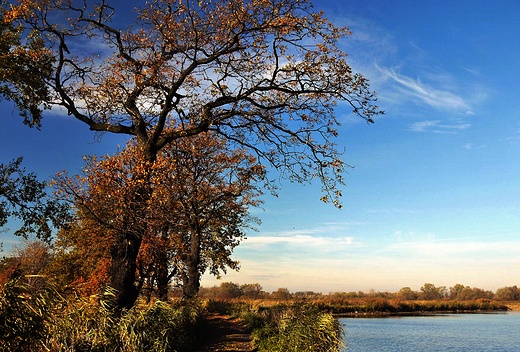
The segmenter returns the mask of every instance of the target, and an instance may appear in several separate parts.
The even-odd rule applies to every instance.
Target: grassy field
[[[336,298],[311,298],[309,299],[294,299],[280,300],[264,299],[252,300],[244,299],[222,300],[208,300],[209,304],[221,307],[221,313],[227,312],[232,314],[234,308],[239,310],[244,306],[269,307],[279,305],[288,305],[296,303],[302,303],[316,307],[320,311],[336,315],[373,314],[408,313],[433,312],[465,312],[488,311],[502,311],[511,310],[516,306],[516,310],[520,310],[520,303],[514,302],[506,302],[484,299],[459,301],[451,300],[404,300],[389,298],[356,298],[352,299]]]

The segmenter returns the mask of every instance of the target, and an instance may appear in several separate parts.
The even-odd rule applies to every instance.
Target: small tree
[[[494,298],[497,300],[503,300],[508,301],[519,300],[520,298],[520,291],[517,287],[516,285],[514,286],[508,286],[497,289],[496,294],[495,292]]]
[[[224,282],[220,284],[217,296],[217,298],[223,298],[227,299],[236,298],[240,297],[242,294],[242,292],[239,285],[235,283],[231,282]]]
[[[245,284],[240,286],[240,289],[245,297],[255,299],[259,298],[263,291],[262,292],[262,287],[260,284],[256,283],[254,284]]]
[[[447,291],[445,286],[435,287],[435,285],[430,283],[425,283],[421,288],[421,298],[427,300],[436,300],[444,298],[446,295]]]
[[[45,287],[46,283],[45,277],[47,273],[54,256],[49,245],[41,241],[35,240],[26,240],[14,247],[11,254],[14,260],[13,263],[22,275],[27,276],[24,280],[33,293],[38,291]]]
[[[449,298],[452,299],[460,299],[462,293],[465,288],[465,286],[461,284],[457,284],[452,287],[450,287],[449,294]]]
[[[289,290],[286,288],[278,288],[276,292],[275,290],[272,295],[274,299],[285,300],[291,298],[291,294]]]

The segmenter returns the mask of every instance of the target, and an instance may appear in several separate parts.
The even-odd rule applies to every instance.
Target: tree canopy
[[[11,79],[3,83],[23,89],[42,85],[46,91],[33,97],[44,107],[59,106],[94,131],[120,133],[136,136],[150,158],[154,158],[157,151],[173,140],[211,130],[258,153],[260,162],[267,162],[284,170],[284,175],[298,181],[307,181],[317,176],[324,182],[325,200],[331,195],[336,201],[335,182],[340,180],[344,165],[333,141],[338,123],[334,110],[338,102],[347,102],[355,113],[369,122],[380,112],[375,104],[375,94],[369,90],[367,79],[360,74],[354,73],[347,62],[347,55],[337,47],[337,40],[350,34],[348,28],[337,28],[320,13],[313,12],[311,3],[305,0],[155,1],[134,8],[135,21],[129,26],[120,25],[120,15],[128,16],[128,9],[117,8],[104,0],[98,5],[61,0],[32,1],[22,0],[16,3],[3,5],[4,17],[9,26],[26,28],[25,47],[16,40],[14,47],[27,49],[38,65],[47,67],[46,74],[37,75],[29,82]],[[31,110],[27,118],[31,125],[41,124],[41,114]],[[39,43],[34,49],[30,42]]]

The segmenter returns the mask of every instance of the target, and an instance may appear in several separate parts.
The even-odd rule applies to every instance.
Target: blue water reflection
[[[347,347],[344,351],[352,352],[377,351],[407,352],[412,351],[448,351],[452,352],[465,351],[483,352],[520,351],[520,312],[508,312],[506,313],[467,314],[445,314],[421,316],[409,316],[374,318],[341,318],[340,321],[344,327],[346,333],[345,340]]]

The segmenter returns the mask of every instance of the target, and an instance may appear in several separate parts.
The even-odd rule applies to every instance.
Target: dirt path
[[[196,352],[212,352],[216,351],[239,352],[251,352],[255,351],[251,343],[251,336],[244,325],[238,320],[227,316],[217,315],[216,314],[208,316],[207,321],[208,322],[206,340],[203,347]]]

